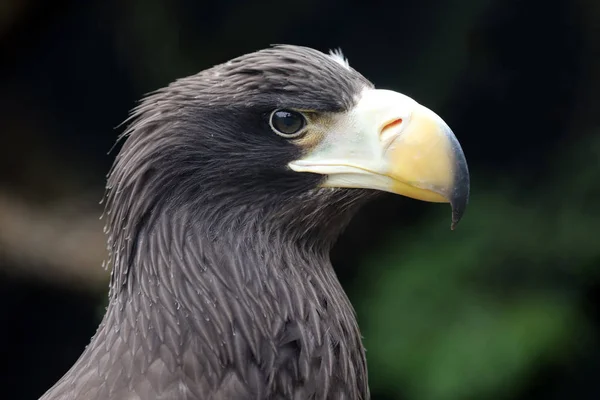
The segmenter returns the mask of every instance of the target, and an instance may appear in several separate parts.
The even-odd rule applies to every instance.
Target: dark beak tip
[[[462,218],[466,209],[467,202],[461,203],[460,206],[457,203],[456,205],[453,201],[452,206],[452,217],[451,230],[455,230],[458,224]]]
[[[452,209],[452,217],[451,230],[455,230],[456,226],[462,218],[466,210],[469,201],[470,191],[470,182],[468,170],[465,169],[464,173],[457,177],[458,181],[450,201]]]
[[[452,217],[451,230],[455,230],[457,225],[463,216],[469,201],[470,191],[470,174],[466,159],[458,141],[454,141],[454,147],[455,157],[454,182],[452,194],[449,199],[452,209]]]

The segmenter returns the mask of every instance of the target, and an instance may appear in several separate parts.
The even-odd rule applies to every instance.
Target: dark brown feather
[[[280,46],[247,55],[178,81],[146,98],[135,111],[123,145],[109,177],[106,213],[108,239],[112,268],[109,308],[96,334],[77,363],[42,399],[46,400],[115,399],[166,400],[209,399],[369,399],[364,350],[353,310],[328,259],[331,246],[360,204],[371,195],[362,191],[317,189],[321,176],[295,173],[285,166],[300,155],[300,149],[264,128],[264,113],[279,107],[292,107],[334,113],[352,108],[357,93],[370,83],[354,70],[315,50],[291,46]]]

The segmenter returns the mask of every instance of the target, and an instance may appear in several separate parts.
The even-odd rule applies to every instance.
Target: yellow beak
[[[327,176],[321,186],[328,187],[361,188],[386,191],[425,201],[436,202],[449,202],[453,208],[452,229],[456,225],[464,213],[469,198],[469,174],[467,164],[461,147],[450,128],[437,114],[408,97],[399,93],[387,90],[366,89],[355,107],[332,124],[324,138],[301,159],[290,163],[289,167],[296,171],[322,174]]]

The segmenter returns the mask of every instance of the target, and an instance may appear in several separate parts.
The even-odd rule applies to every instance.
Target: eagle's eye
[[[286,138],[291,138],[296,137],[302,134],[306,125],[305,117],[300,113],[295,111],[283,109],[280,109],[273,111],[270,117],[270,124],[275,133]]]

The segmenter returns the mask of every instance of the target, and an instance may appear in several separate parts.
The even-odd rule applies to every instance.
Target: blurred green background
[[[285,2],[129,0],[52,1],[2,0],[0,11],[0,378],[3,399],[35,399],[54,383],[78,357],[99,324],[106,298],[108,274],[101,266],[105,249],[100,213],[105,175],[117,151],[108,153],[122,129],[118,126],[143,94],[230,58],[277,43],[303,44],[324,51],[340,47],[355,68],[380,87],[401,91],[433,109],[448,122],[461,142],[473,174],[470,208],[456,231],[450,232],[450,207],[387,196],[364,208],[339,241],[332,256],[340,278],[356,308],[368,353],[371,392],[374,399],[438,400],[479,399],[600,399],[600,207],[600,3],[596,0],[549,0],[299,1]]]

